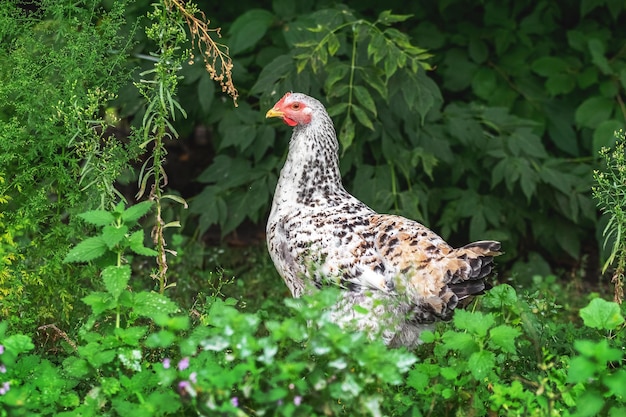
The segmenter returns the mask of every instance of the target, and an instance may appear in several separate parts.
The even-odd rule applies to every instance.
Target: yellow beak
[[[275,108],[271,108],[273,109],[268,110],[266,114],[266,118],[277,117],[283,117],[284,115],[285,114],[281,111]]]

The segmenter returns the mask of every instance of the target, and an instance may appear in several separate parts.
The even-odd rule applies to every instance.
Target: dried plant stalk
[[[229,55],[229,48],[225,45],[217,42],[211,37],[211,33],[215,34],[219,38],[221,38],[221,28],[209,28],[210,20],[207,19],[205,14],[194,5],[191,4],[185,5],[182,0],[167,0],[165,3],[168,9],[177,8],[184,18],[190,30],[192,44],[198,48],[204,60],[205,68],[213,80],[219,83],[223,91],[232,97],[235,107],[237,107],[238,92],[232,80],[232,71],[233,65],[232,60]],[[201,18],[196,17],[197,13]],[[193,61],[193,52],[191,58]]]

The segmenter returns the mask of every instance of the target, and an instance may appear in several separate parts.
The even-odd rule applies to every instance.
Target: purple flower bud
[[[293,401],[296,406],[299,406],[302,402],[302,397],[298,395],[299,396],[295,396]]]
[[[3,354],[5,349],[3,345],[0,344],[0,355]]]
[[[238,397],[232,397],[231,400],[231,404],[235,407],[239,407],[239,404]]]
[[[3,374],[7,372],[6,366],[4,364],[0,364],[0,374],[1,372]]]
[[[195,384],[197,383],[197,372],[193,371],[189,376],[190,383],[191,382]]]
[[[196,391],[189,381],[185,380],[183,380],[178,383],[178,389],[179,395],[183,396],[187,396],[187,395],[193,398],[197,397],[197,393]]]
[[[8,382],[4,382],[0,388],[0,395],[3,395],[7,393],[10,389],[10,383]]]
[[[178,364],[178,368],[181,372],[189,367],[189,358],[187,357],[185,357],[181,359]]]
[[[171,361],[170,358],[164,358],[162,362],[164,369],[169,369],[171,365]]]

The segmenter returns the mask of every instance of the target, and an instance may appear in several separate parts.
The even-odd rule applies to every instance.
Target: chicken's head
[[[287,92],[266,114],[266,118],[275,117],[280,117],[288,125],[293,127],[299,125],[306,125],[310,123],[316,105],[320,102],[302,94]]]

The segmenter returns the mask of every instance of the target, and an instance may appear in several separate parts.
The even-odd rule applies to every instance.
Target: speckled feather
[[[437,320],[449,320],[460,301],[486,289],[485,279],[491,271],[493,257],[500,254],[500,242],[480,241],[455,249],[433,232],[419,223],[399,216],[378,214],[347,192],[342,185],[337,152],[338,144],[333,123],[320,101],[299,93],[288,93],[267,113],[266,117],[280,117],[289,125],[294,127],[286,162],[280,174],[267,226],[267,243],[272,260],[294,297],[328,284],[338,285],[345,290],[331,316],[340,325],[354,324],[374,337],[380,336],[390,346],[412,346],[419,343],[419,333]]]

